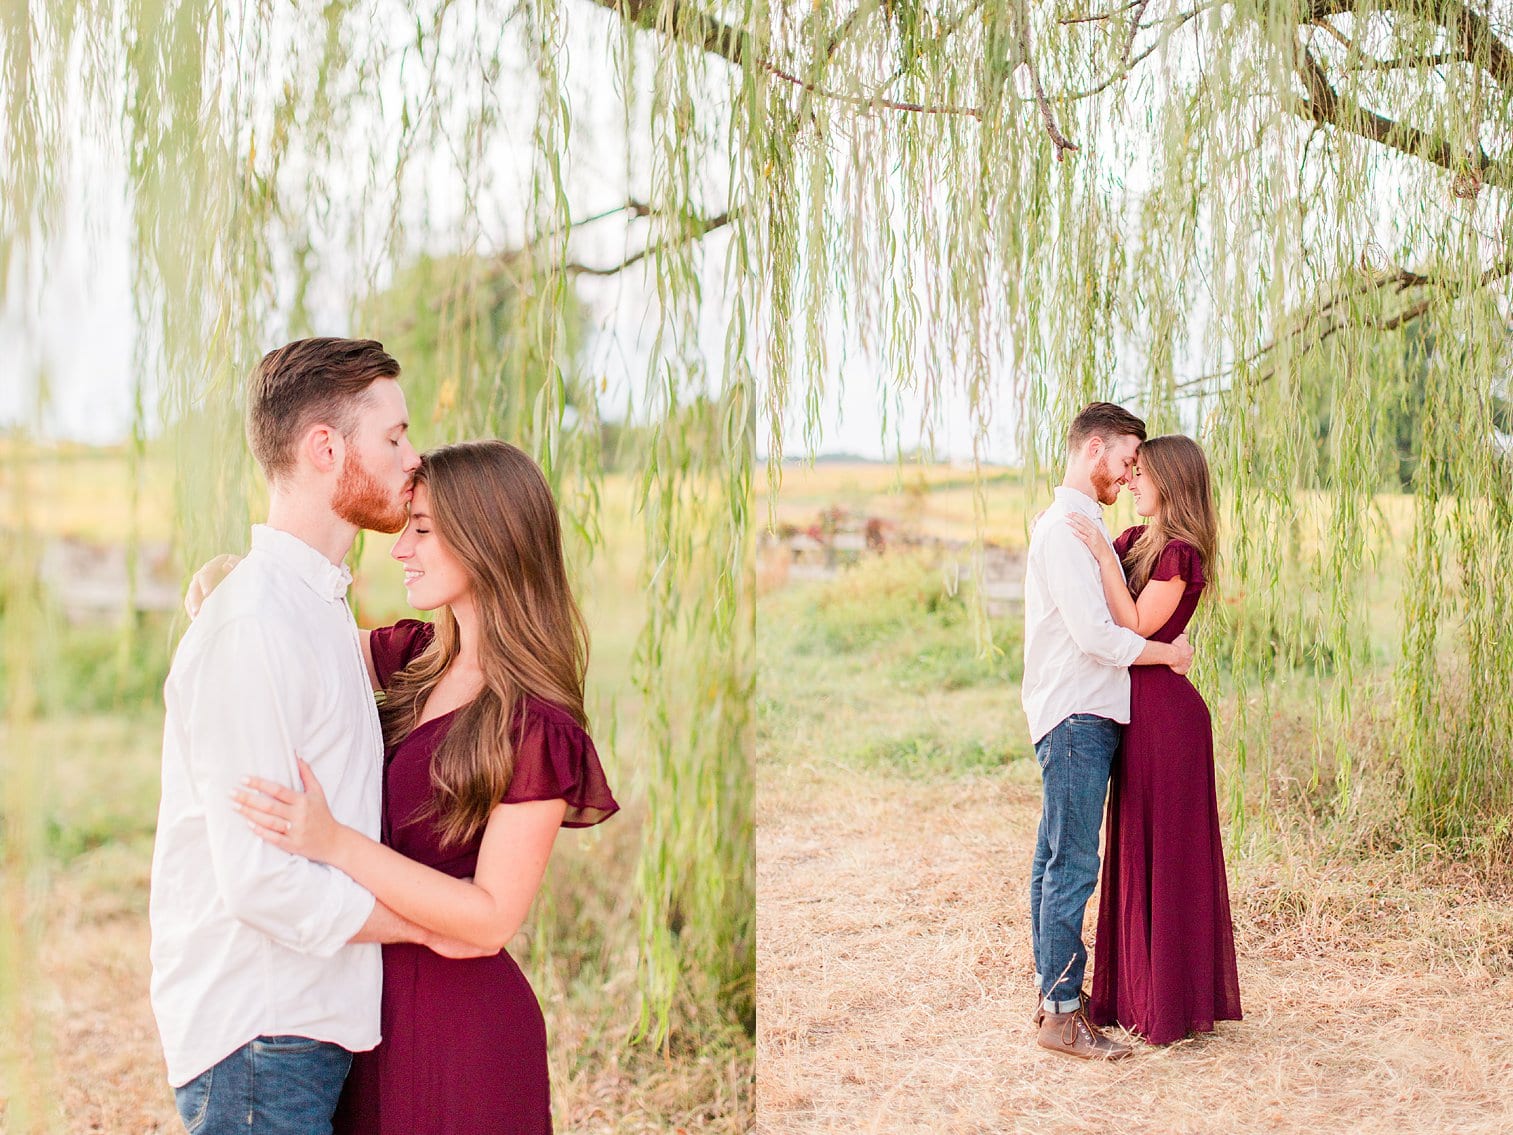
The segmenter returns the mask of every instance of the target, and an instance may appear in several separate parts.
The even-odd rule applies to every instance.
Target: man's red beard
[[[1108,456],[1105,452],[1099,459],[1090,474],[1090,480],[1096,497],[1100,504],[1108,506],[1117,502],[1120,485],[1119,480],[1113,475],[1109,465]]]
[[[367,469],[354,449],[350,449],[337,483],[332,502],[332,509],[340,518],[362,529],[392,534],[401,531],[407,522],[405,502],[397,496],[391,496],[376,477]]]

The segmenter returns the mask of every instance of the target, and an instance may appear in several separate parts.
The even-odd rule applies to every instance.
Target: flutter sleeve
[[[1163,549],[1152,570],[1151,579],[1160,581],[1180,578],[1190,586],[1202,586],[1205,582],[1200,555],[1194,547],[1184,541],[1173,539]]]
[[[514,754],[514,768],[510,785],[501,803],[509,804],[562,798],[568,804],[563,826],[577,828],[597,825],[620,809],[613,797],[591,737],[571,717],[557,709],[530,700],[522,710]]]
[[[379,686],[387,687],[393,677],[429,646],[434,634],[434,625],[416,619],[403,619],[390,626],[376,628],[370,632],[370,647]]]

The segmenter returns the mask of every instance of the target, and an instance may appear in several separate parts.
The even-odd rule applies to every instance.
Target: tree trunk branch
[[[596,4],[619,15],[638,27],[660,33],[690,46],[698,47],[739,67],[749,62],[760,62],[762,55],[747,32],[717,20],[679,0],[591,0]]]
[[[1465,172],[1468,167],[1476,172],[1480,180],[1504,187],[1513,186],[1504,163],[1492,161],[1480,147],[1473,153],[1459,151],[1444,139],[1413,126],[1381,115],[1339,95],[1323,66],[1300,41],[1294,48],[1294,68],[1308,96],[1289,105],[1299,116],[1322,125],[1330,125],[1458,174]]]
[[[613,276],[676,242],[665,241],[650,245],[630,255],[618,264],[604,267],[590,266],[575,262],[566,264],[566,270],[572,275]],[[726,212],[712,217],[699,219],[688,233],[684,234],[685,240],[698,240],[731,222],[733,214]]]
[[[1043,87],[1033,56],[1027,4],[1022,0],[1016,11],[1021,62],[1029,72],[1035,99],[1043,119],[1046,130],[1056,148],[1055,157],[1058,162],[1063,161],[1066,151],[1077,151],[1079,147],[1067,139],[1061,131]]]
[[[738,67],[753,65],[775,78],[815,95],[864,109],[881,109],[935,115],[957,115],[982,119],[981,109],[960,105],[935,105],[883,98],[872,98],[828,90],[781,67],[762,56],[749,33],[720,22],[679,0],[601,0],[591,0],[597,5],[618,14],[636,26],[662,34],[720,57]]]
[[[1438,24],[1448,32],[1462,54],[1478,62],[1494,80],[1506,88],[1513,88],[1513,47],[1499,36],[1489,19],[1481,13],[1473,10],[1461,0],[1396,0],[1390,7],[1423,20]]]

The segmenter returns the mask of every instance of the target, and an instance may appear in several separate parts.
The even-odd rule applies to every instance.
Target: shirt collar
[[[332,601],[343,600],[353,579],[348,566],[333,564],[320,552],[291,533],[262,524],[252,526],[252,548],[270,557],[302,579],[317,595]]]
[[[1055,487],[1054,492],[1055,498],[1066,506],[1100,520],[1102,519],[1102,508],[1094,499],[1078,489],[1063,485]]]

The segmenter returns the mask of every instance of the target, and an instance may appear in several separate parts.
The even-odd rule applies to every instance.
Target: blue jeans
[[[189,1135],[330,1135],[332,1119],[353,1055],[338,1045],[296,1036],[259,1036],[175,1091],[177,1108]]]
[[[1078,1008],[1087,958],[1082,932],[1085,910],[1095,885],[1099,867],[1099,838],[1112,761],[1119,747],[1123,726],[1093,714],[1072,714],[1035,745],[1043,783],[1043,806],[1031,876],[1030,913],[1037,982],[1047,1012],[1069,1012]]]

